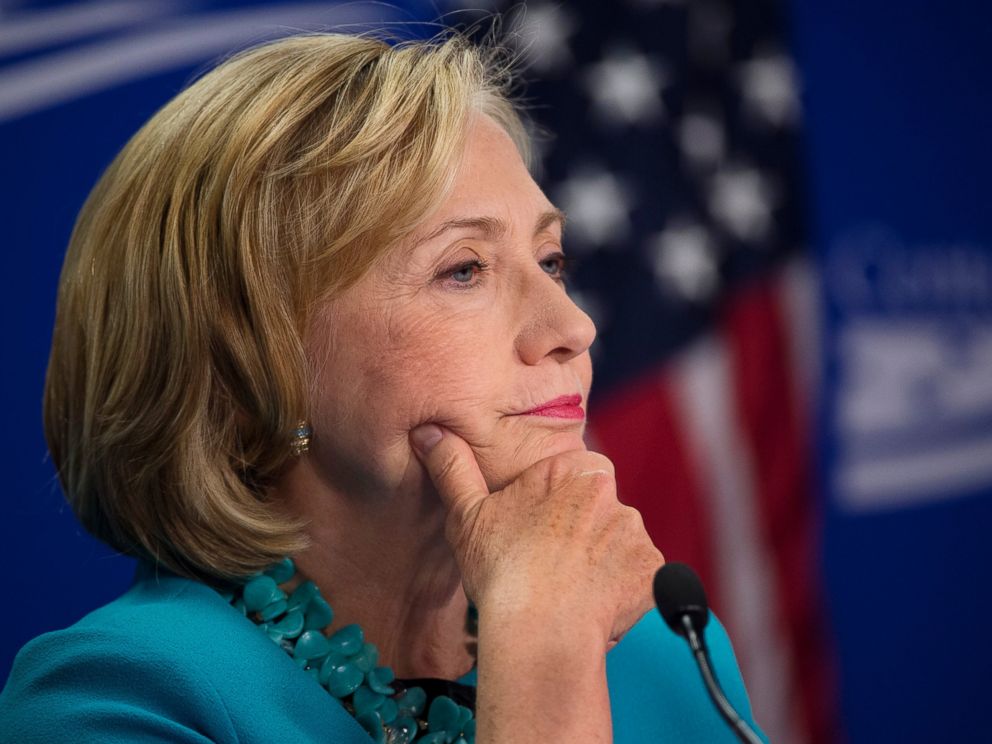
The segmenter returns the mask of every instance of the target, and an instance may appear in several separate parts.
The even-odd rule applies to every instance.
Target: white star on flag
[[[568,66],[573,59],[567,40],[579,28],[574,15],[561,6],[549,4],[538,4],[531,6],[525,6],[513,15],[513,32],[510,38],[536,72],[545,75],[558,71]]]
[[[632,190],[609,172],[597,167],[586,167],[578,170],[575,174],[561,183],[555,191],[556,200],[562,207],[568,216],[569,237],[575,237],[581,242],[594,247],[617,247],[630,231],[629,202],[632,196]]]
[[[660,94],[662,88],[668,84],[668,76],[663,65],[656,60],[628,49],[619,49],[607,54],[599,63],[589,68],[584,77],[585,86],[599,115],[607,122],[618,125],[629,124],[652,124],[663,118],[664,110]]]
[[[765,239],[770,232],[772,203],[775,196],[773,189],[761,172],[755,169],[738,166],[733,166],[721,170],[713,177],[709,192],[709,207],[712,214],[727,231],[742,241],[759,242]]]
[[[655,273],[660,285],[665,289],[673,291],[683,299],[693,302],[705,302],[713,297],[719,285],[719,278],[715,244],[707,230],[696,221],[672,220],[664,230],[649,240],[648,251],[653,261]]]
[[[789,57],[783,54],[767,54],[753,59],[740,65],[738,73],[746,110],[754,117],[777,126],[791,125],[797,122],[800,112],[800,104],[798,96],[798,77],[794,65]]]

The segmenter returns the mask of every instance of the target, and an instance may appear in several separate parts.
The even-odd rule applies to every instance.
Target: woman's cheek
[[[487,358],[484,347],[467,346],[455,335],[449,342],[422,340],[415,336],[410,337],[414,343],[393,356],[382,372],[381,384],[392,393],[390,397],[400,401],[409,413],[408,422],[412,427],[428,421],[452,427],[465,427],[477,431],[486,418],[494,419],[501,407],[500,394],[501,387],[496,362]]]
[[[387,374],[381,376],[370,388],[378,391],[383,419],[391,422],[390,429],[405,438],[412,429],[424,423],[434,423],[450,429],[471,443],[488,444],[492,427],[498,416],[498,406],[490,388],[469,369],[455,370],[436,361],[428,364],[402,364]]]

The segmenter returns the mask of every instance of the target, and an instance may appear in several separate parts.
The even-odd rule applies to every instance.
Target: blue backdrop
[[[820,481],[824,498],[823,541],[831,619],[835,632],[844,724],[851,742],[987,741],[980,696],[990,687],[992,648],[984,630],[992,603],[992,385],[992,212],[989,208],[992,153],[986,141],[992,129],[992,6],[980,3],[874,2],[794,0],[788,5],[801,75],[812,228],[811,241],[820,271],[824,316],[822,335],[824,390],[819,411]],[[117,595],[130,579],[131,564],[86,537],[64,505],[46,455],[40,424],[40,402],[59,266],[76,212],[99,173],[129,136],[204,63],[235,46],[262,39],[264,27],[297,28],[343,20],[327,3],[163,2],[0,4],[0,162],[2,169],[0,244],[8,264],[0,297],[5,336],[3,459],[6,475],[0,523],[0,557],[8,572],[1,606],[0,679],[4,678],[17,648],[40,631],[68,625],[90,609]],[[347,20],[431,18],[437,11],[427,3],[392,6],[350,5]],[[85,13],[114,5],[114,14]]]
[[[872,2],[793,2],[795,46],[804,79],[814,243],[825,291],[825,393],[820,413],[822,483],[828,495],[824,533],[828,589],[841,672],[842,705],[851,742],[988,741],[982,699],[991,686],[992,646],[987,635],[992,577],[992,216],[988,179],[992,171],[992,103],[987,93],[992,79],[992,8],[986,3]]]

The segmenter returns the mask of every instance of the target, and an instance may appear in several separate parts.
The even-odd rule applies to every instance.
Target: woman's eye
[[[462,283],[470,282],[474,277],[478,269],[473,263],[469,265],[463,266],[453,271],[450,275],[451,278],[457,282]]]
[[[547,256],[539,261],[539,265],[544,271],[557,280],[564,281],[568,274],[571,260],[562,253],[558,252]]]
[[[449,280],[455,284],[466,288],[474,286],[478,283],[479,275],[488,269],[488,264],[480,260],[476,259],[458,265],[440,273],[439,278]]]

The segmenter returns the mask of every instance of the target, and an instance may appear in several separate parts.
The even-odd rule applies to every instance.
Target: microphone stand
[[[682,630],[699,667],[706,689],[721,715],[740,740],[746,744],[764,744],[747,722],[739,716],[721,690],[715,678],[708,656],[707,650],[702,637],[696,631],[690,615],[686,613],[681,616]]]

